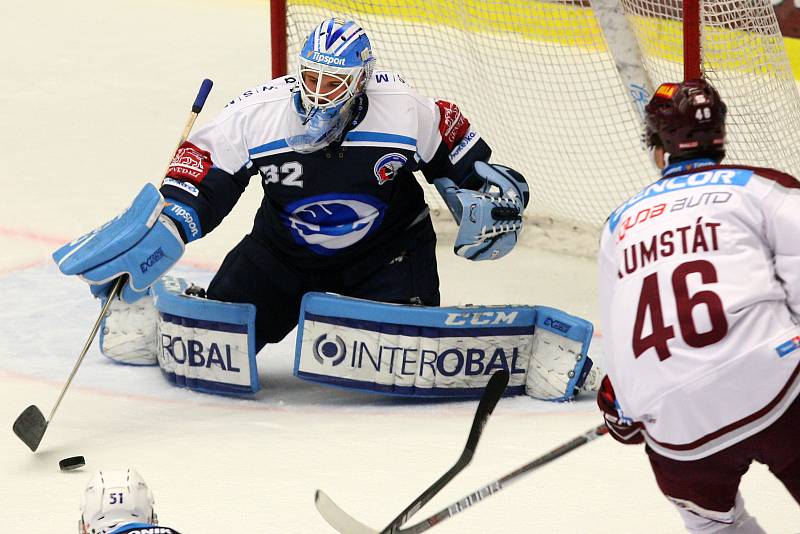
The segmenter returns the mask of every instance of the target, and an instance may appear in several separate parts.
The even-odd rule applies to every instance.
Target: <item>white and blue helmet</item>
[[[81,503],[81,515],[78,527],[79,534],[106,534],[123,525],[131,523],[157,524],[157,518],[153,508],[154,503],[153,494],[139,473],[133,467],[121,470],[105,470],[97,471],[87,484]]]
[[[300,52],[298,66],[299,92],[295,95],[294,108],[302,123],[302,131],[288,140],[294,149],[303,152],[310,152],[323,147],[338,137],[346,126],[355,98],[363,93],[371,76],[374,62],[370,42],[365,32],[356,22],[332,18],[324,21],[311,32]]]

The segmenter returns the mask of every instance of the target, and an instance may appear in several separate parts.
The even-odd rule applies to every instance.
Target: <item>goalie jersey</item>
[[[762,430],[781,415],[800,393],[800,215],[800,183],[789,175],[767,169],[717,165],[708,160],[666,167],[662,179],[639,192],[611,214],[602,231],[599,281],[601,317],[607,368],[623,416],[645,424],[647,444],[660,454],[679,460],[692,460],[708,456]]]
[[[292,95],[299,90],[296,78],[290,75],[249,90],[230,102],[220,115],[190,136],[177,152],[161,189],[173,218],[181,222],[183,239],[190,242],[213,230],[230,211],[253,176],[259,176],[265,197],[255,219],[252,235],[293,265],[312,265],[316,271],[344,266],[354,257],[374,256],[380,262],[383,249],[428,215],[422,190],[411,172],[420,170],[429,181],[446,175],[462,186],[467,181],[476,160],[487,160],[492,152],[454,104],[420,97],[396,73],[375,72],[365,94],[355,102],[353,116],[341,140],[313,153],[295,152],[286,141],[292,136],[292,122],[298,120]]]

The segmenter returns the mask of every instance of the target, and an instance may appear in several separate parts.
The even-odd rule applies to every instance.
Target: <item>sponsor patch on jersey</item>
[[[665,177],[642,190],[619,207],[610,215],[608,223],[610,229],[613,233],[627,210],[642,201],[664,194],[700,187],[717,186],[722,190],[722,186],[744,187],[748,184],[753,174],[753,170],[741,169],[713,169],[702,171],[694,172],[671,177]]]
[[[213,165],[210,152],[203,150],[189,142],[184,142],[178,149],[167,171],[167,177],[190,182],[194,184],[199,184],[205,177]]]
[[[440,112],[439,130],[442,138],[451,152],[462,140],[466,135],[470,127],[470,123],[463,115],[456,104],[441,100],[437,100],[436,104]]]
[[[462,139],[454,149],[450,152],[449,157],[450,162],[454,165],[458,163],[469,150],[471,148],[476,144],[480,137],[475,131],[470,128]]]
[[[782,358],[787,355],[799,349],[800,349],[800,336],[796,336],[775,347],[775,351],[777,352],[778,356]]]
[[[176,187],[181,189],[196,197],[199,195],[199,190],[195,186],[188,182],[172,179],[174,178],[165,177],[163,181],[163,185],[168,185]]]
[[[165,204],[164,214],[181,225],[188,242],[198,239],[203,236],[198,215],[194,209],[187,205],[169,199]]]
[[[281,217],[291,233],[294,240],[319,255],[333,255],[357,243],[375,231],[381,224],[387,205],[373,196],[357,194],[342,194],[336,193],[306,198],[287,206],[285,213]]]
[[[408,159],[400,153],[389,153],[380,158],[376,163],[374,167],[374,173],[378,181],[378,185],[382,185],[387,182],[394,179],[399,169],[405,165]]]

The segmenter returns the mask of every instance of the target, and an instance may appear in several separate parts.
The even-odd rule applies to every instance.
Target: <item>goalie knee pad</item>
[[[150,289],[148,297],[131,304],[119,301],[112,304],[111,313],[101,324],[101,352],[115,361],[132,364],[158,364],[168,380],[176,385],[210,393],[238,395],[256,393],[259,388],[256,360],[255,337],[255,307],[251,304],[236,304],[207,299],[192,295],[189,284],[182,278],[164,277]]]

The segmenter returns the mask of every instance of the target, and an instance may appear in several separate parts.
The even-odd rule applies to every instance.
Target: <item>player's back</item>
[[[768,424],[770,410],[754,415],[769,405],[775,410],[796,396],[800,383],[795,381],[799,354],[793,341],[800,333],[796,325],[773,251],[791,238],[777,219],[788,216],[786,198],[797,200],[797,182],[787,175],[764,169],[704,164],[699,167],[672,165],[662,179],[641,191],[612,213],[604,229],[601,244],[601,311],[603,318],[614,318],[602,325],[608,369],[626,416],[645,422],[652,446],[665,455],[687,459],[706,455]]]

